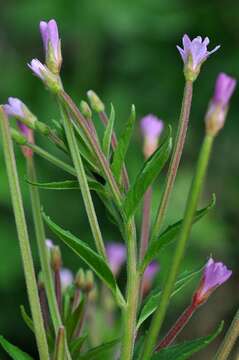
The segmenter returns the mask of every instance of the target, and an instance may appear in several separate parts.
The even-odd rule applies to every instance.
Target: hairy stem
[[[181,111],[177,133],[173,153],[169,167],[166,182],[161,201],[159,207],[156,219],[152,232],[152,241],[156,240],[159,234],[164,218],[168,205],[170,197],[176,177],[185,141],[188,125],[191,106],[193,87],[193,83],[190,81],[186,81],[185,85]]]
[[[26,223],[21,192],[19,182],[13,147],[11,139],[10,130],[7,116],[5,114],[2,107],[0,107],[0,123],[2,134],[3,147],[9,183],[14,213],[18,235],[22,259],[28,295],[34,327],[35,333],[40,359],[45,360],[49,359],[48,345],[45,332],[43,319],[41,310],[35,273]]]
[[[195,174],[192,183],[187,202],[182,225],[175,251],[173,257],[169,273],[165,281],[159,305],[152,320],[148,335],[146,340],[142,359],[149,360],[152,353],[167,310],[172,290],[184,255],[186,244],[190,234],[193,219],[196,209],[203,182],[208,164],[214,137],[206,134],[200,152]]]
[[[239,309],[236,313],[234,318],[232,322],[228,331],[227,332],[225,337],[216,354],[214,359],[217,360],[226,360],[230,354],[233,347],[239,335]]]

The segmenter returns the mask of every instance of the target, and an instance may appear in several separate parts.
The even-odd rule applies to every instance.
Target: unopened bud
[[[21,100],[17,98],[9,97],[8,99],[8,103],[3,106],[4,110],[8,116],[10,116],[14,117],[20,122],[24,124],[29,128],[34,130],[35,128],[35,123],[37,120],[36,116],[32,113],[29,109]]]
[[[144,138],[144,146],[143,150],[145,158],[148,159],[155,151],[158,147],[158,145],[159,139],[164,127],[163,121],[155,116],[156,115],[149,114],[141,119],[140,126],[141,124],[141,131]]]
[[[20,132],[15,129],[11,128],[11,136],[15,143],[16,141],[16,144],[21,145],[25,145],[27,144],[27,140],[25,136],[20,133]]]
[[[85,276],[85,292],[89,293],[93,288],[94,286],[94,276],[92,271],[91,270],[87,270]]]
[[[94,288],[89,292],[88,296],[88,300],[91,302],[95,302],[97,300],[98,296],[98,290],[96,286],[94,286]]]
[[[87,102],[82,100],[80,104],[80,108],[82,113],[85,118],[90,119],[92,118],[92,112]]]
[[[87,93],[88,98],[90,102],[90,104],[93,110],[97,112],[103,112],[105,109],[105,107],[102,101],[101,100],[95,92],[91,90],[90,89]]]
[[[214,95],[209,105],[207,113],[205,119],[206,126],[206,130],[207,134],[214,136],[218,133],[221,128],[223,128],[227,114],[229,105],[229,101],[235,89],[236,84],[236,80],[229,76],[223,73],[220,73],[217,78],[215,86]]]
[[[62,265],[62,260],[60,248],[59,246],[53,246],[51,249],[51,265],[53,270],[58,272]]]
[[[75,278],[75,283],[76,287],[82,290],[85,288],[85,274],[83,269],[79,269],[79,270],[76,275]]]

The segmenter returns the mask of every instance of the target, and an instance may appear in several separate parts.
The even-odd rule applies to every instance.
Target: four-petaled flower
[[[58,74],[60,71],[61,66],[62,62],[61,47],[61,42],[59,38],[58,28],[57,25],[56,21],[53,19],[48,22],[42,21],[40,23],[40,31],[42,38],[46,56],[46,63],[48,67],[53,73]]]
[[[155,116],[156,115],[149,114],[141,119],[140,124],[141,128],[141,132],[144,138],[144,147],[143,151],[146,158],[150,157],[158,147],[158,141],[164,127],[163,121]]]
[[[201,281],[200,285],[194,296],[194,302],[198,305],[199,305],[205,302],[214,290],[229,279],[232,273],[232,271],[227,268],[222,262],[216,262],[211,258],[210,258],[207,263],[204,269],[204,272]]]
[[[202,64],[209,56],[220,48],[220,45],[216,46],[212,51],[208,51],[207,47],[209,43],[209,39],[207,36],[203,41],[201,36],[198,36],[191,41],[189,37],[186,33],[182,40],[183,44],[183,48],[176,46],[179,51],[185,65],[185,75],[187,79],[194,81],[197,77],[199,73]]]

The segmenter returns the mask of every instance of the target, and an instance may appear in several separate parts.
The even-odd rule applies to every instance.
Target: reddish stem
[[[60,270],[59,271],[58,269],[54,271],[54,276],[55,288],[56,298],[59,310],[61,313],[61,308],[62,296],[61,287]]]
[[[163,348],[164,348],[170,345],[185,326],[188,322],[197,308],[197,303],[196,305],[193,301],[185,310],[175,323],[171,328],[164,338],[160,341],[159,345],[156,347],[155,351],[158,352]]]

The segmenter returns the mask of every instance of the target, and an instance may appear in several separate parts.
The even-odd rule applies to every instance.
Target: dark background
[[[208,102],[213,93],[214,81],[221,70],[239,79],[239,3],[234,0],[188,1],[165,0],[109,1],[103,0],[97,1],[77,0],[1,1],[0,24],[0,102],[6,102],[8,96],[20,97],[41,120],[48,122],[52,119],[59,119],[54,100],[44,89],[39,80],[33,76],[25,64],[35,57],[43,60],[43,51],[38,29],[39,20],[55,18],[59,25],[63,50],[63,60],[62,76],[66,90],[70,92],[78,104],[88,89],[94,89],[108,105],[113,101],[116,111],[116,130],[122,132],[132,103],[136,105],[138,119],[149,112],[154,113],[168,123],[175,125],[178,119],[183,88],[182,62],[175,45],[181,43],[182,34],[207,36],[212,40],[209,49],[220,43],[222,48],[205,63],[195,86],[191,120],[188,137],[169,212],[168,223],[181,217],[204,131],[203,121]],[[217,196],[217,207],[194,228],[183,269],[196,269],[204,264],[210,254],[227,264],[233,271],[233,278],[213,295],[209,302],[197,313],[180,337],[186,339],[209,334],[224,318],[226,330],[238,305],[238,259],[239,255],[238,238],[239,195],[238,184],[239,168],[238,119],[238,89],[233,99],[225,127],[218,137],[214,147],[202,203],[206,204],[214,191]],[[20,317],[19,305],[27,302],[18,244],[2,152],[0,151],[0,333],[33,355],[34,347],[33,338]],[[77,234],[86,241],[92,241],[80,195],[74,191],[61,192],[42,192],[42,202],[46,210],[56,221]],[[140,135],[138,125],[126,159],[130,175],[133,179],[142,164]],[[24,180],[25,174],[24,159],[17,148],[16,153],[27,215],[36,265],[38,269],[27,185]],[[184,293],[174,298],[165,330],[188,303],[195,284],[190,284]],[[43,181],[61,180],[67,176],[37,157],[39,179]],[[108,221],[99,201],[95,199],[105,241],[116,241],[120,239],[117,231]],[[76,271],[82,263],[62,245],[66,266]],[[216,340],[206,351],[200,353],[195,359],[211,359],[217,346]],[[162,272],[168,266],[173,247],[164,252],[160,259]],[[155,184],[154,205],[158,202],[162,179]],[[44,138],[37,136],[37,143],[54,152]],[[1,360],[6,358],[0,350]]]

